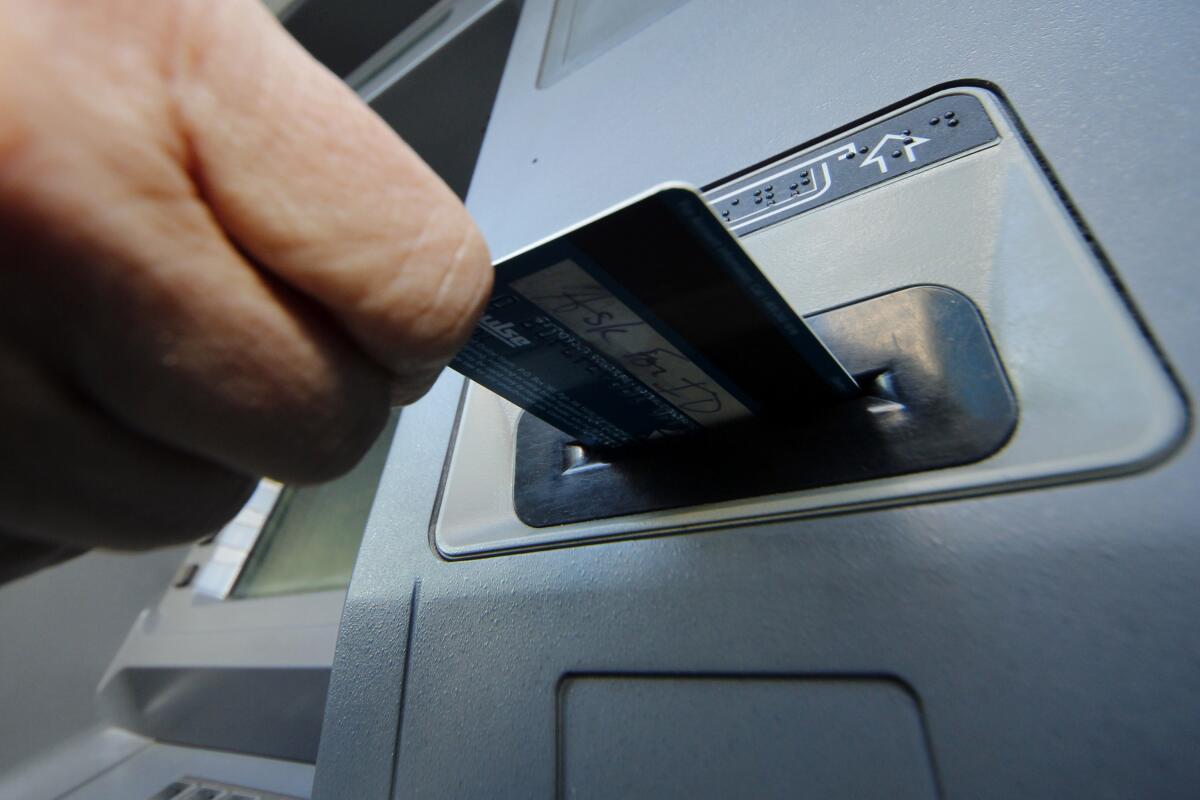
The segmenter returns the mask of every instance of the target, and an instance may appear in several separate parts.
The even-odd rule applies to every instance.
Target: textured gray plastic
[[[939,796],[978,798],[1189,798],[1200,783],[1200,670],[1200,581],[1200,455],[1191,437],[1150,464],[1117,477],[980,496],[485,558],[445,561],[428,535],[461,382],[447,375],[434,393],[403,416],[345,607],[317,768],[316,797],[554,797],[559,791],[559,691],[564,675],[893,676],[909,687],[922,712]],[[783,0],[747,4],[692,0],[546,89],[536,89],[553,3],[527,0],[468,200],[495,253],[510,252],[666,179],[708,184],[937,86],[984,78],[1000,88],[1011,105],[1114,275],[1095,273],[1137,308],[1186,392],[1200,378],[1197,196],[1189,158],[1200,149],[1200,84],[1182,78],[1196,73],[1200,22],[1194,2],[1156,5],[974,2],[879,9],[843,4],[814,9]],[[879,237],[906,232],[907,247],[922,253],[920,225],[954,225],[918,204],[862,220]],[[1099,437],[1118,410],[1107,392],[1088,399]],[[803,793],[783,770],[764,774],[762,793]],[[832,295],[893,267],[884,261],[860,275],[830,276]],[[1000,172],[976,200],[982,207],[1002,199],[1012,173]],[[831,225],[814,243],[821,248],[847,247],[847,231]],[[765,711],[745,717],[748,732],[773,730]],[[1044,315],[1059,313],[1061,297],[1046,290]],[[852,206],[848,201],[798,218],[797,223]],[[493,474],[486,485],[505,498],[511,487]],[[755,254],[770,259],[773,228]],[[916,175],[893,183],[895,191],[920,185]],[[687,753],[666,749],[668,763],[686,763]]]
[[[606,676],[568,676],[559,690],[559,796],[580,800],[591,798],[806,797],[889,798],[893,800],[932,800],[938,796],[917,703],[902,686],[883,680],[771,677],[761,678],[706,676]]]

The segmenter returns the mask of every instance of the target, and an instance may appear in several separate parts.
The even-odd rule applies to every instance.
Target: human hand
[[[468,335],[490,291],[491,266],[484,242],[459,201],[419,158],[343,84],[311,59],[255,0],[0,0],[0,291],[0,531],[10,536],[86,546],[140,547],[194,538],[218,527],[238,510],[260,474],[290,482],[320,481],[343,472],[359,458],[385,423],[390,397],[402,403],[419,398]]]

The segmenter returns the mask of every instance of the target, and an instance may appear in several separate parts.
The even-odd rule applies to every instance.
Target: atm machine
[[[346,79],[464,195],[495,256],[518,250],[668,180],[696,185],[787,300],[859,378],[864,391],[833,415],[810,415],[736,443],[621,454],[591,453],[483,388],[447,371],[426,398],[400,412],[363,466],[318,497],[268,484],[217,541],[195,546],[160,603],[140,616],[97,692],[116,744],[87,763],[95,775],[47,797],[580,798],[1187,798],[1200,792],[1200,458],[1192,431],[1192,394],[1200,378],[1200,233],[1193,158],[1200,149],[1200,10],[1193,3],[1125,4],[949,3],[918,5],[695,0],[445,0],[439,3],[309,0],[283,10],[284,22],[313,53]]]

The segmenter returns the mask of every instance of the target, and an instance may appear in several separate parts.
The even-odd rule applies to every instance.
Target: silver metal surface
[[[810,514],[1088,478],[1145,468],[1169,453],[1185,429],[1186,416],[1181,399],[1126,306],[1034,158],[990,92],[970,89],[986,106],[1001,135],[1001,143],[891,181],[749,235],[743,243],[786,299],[804,314],[916,284],[942,284],[964,293],[980,308],[1014,388],[1021,413],[1016,434],[1003,451],[979,463],[949,469],[706,506],[541,529],[528,528],[516,518],[511,499],[515,426],[519,409],[478,386],[468,388],[433,534],[440,552],[450,557],[625,535],[686,530],[752,520]]]
[[[432,6],[408,27],[401,31],[386,45],[346,77],[346,83],[356,90],[369,103],[390,85],[403,78],[424,60],[506,0],[444,0]]]
[[[259,484],[243,508],[219,533],[213,543],[211,552],[196,574],[193,591],[199,596],[220,600],[227,598],[232,590],[258,540],[283,488],[281,483],[264,478]]]
[[[97,725],[68,737],[11,770],[0,773],[0,798],[18,800],[57,800],[151,745],[151,740],[109,725]]]
[[[657,21],[689,0],[556,0],[538,80],[539,89],[549,87]]]
[[[199,749],[154,744],[147,747],[58,800],[147,800],[171,783],[182,779],[198,785],[226,785],[252,787],[268,793],[263,800],[275,800],[275,796],[309,798],[314,774],[312,765]],[[228,795],[217,794],[220,800],[228,800]]]

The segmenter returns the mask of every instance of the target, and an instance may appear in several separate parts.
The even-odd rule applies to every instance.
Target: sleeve
[[[86,548],[74,546],[19,539],[0,533],[0,585],[62,562],[86,552]]]

